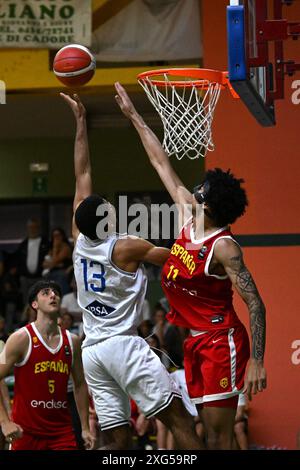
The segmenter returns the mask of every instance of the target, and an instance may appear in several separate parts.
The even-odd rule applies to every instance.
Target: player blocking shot
[[[173,433],[178,449],[200,449],[201,446],[193,429],[193,422],[183,406],[179,393],[169,374],[156,355],[151,350],[146,341],[137,335],[137,326],[146,291],[147,283],[143,261],[163,266],[169,255],[169,249],[157,247],[142,239],[125,235],[120,236],[114,230],[114,209],[103,197],[92,193],[92,181],[86,124],[85,109],[77,95],[71,96],[60,94],[72,110],[76,120],[76,132],[74,156],[74,162],[76,185],[74,201],[73,235],[75,243],[74,254],[74,269],[78,292],[78,302],[83,312],[83,320],[85,337],[82,356],[86,380],[92,393],[96,411],[106,442],[105,449],[127,449],[132,447],[132,439],[129,425],[130,415],[130,397],[135,401],[142,412],[147,418],[154,416],[164,423]]]
[[[242,180],[235,178],[231,172],[217,169],[207,171],[201,184],[196,187],[192,193],[185,187],[171,165],[169,159],[160,142],[138,113],[123,87],[116,82],[116,100],[125,116],[131,120],[141,139],[150,161],[181,213],[188,214],[187,207],[191,209],[191,216],[187,220],[171,250],[162,272],[162,285],[171,308],[167,318],[173,324],[190,329],[190,335],[184,343],[184,359],[186,379],[189,395],[204,420],[208,449],[232,449],[233,430],[239,393],[245,389],[250,397],[266,388],[266,372],[264,366],[265,336],[265,308],[254,281],[244,262],[242,251],[231,232],[230,227],[244,213],[248,203]],[[248,333],[233,309],[233,286],[249,308],[252,348],[250,360]],[[248,369],[244,385],[244,374],[249,359]]]

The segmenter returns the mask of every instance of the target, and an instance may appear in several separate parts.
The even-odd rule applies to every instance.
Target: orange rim
[[[173,69],[162,69],[147,71],[142,73],[138,75],[138,80],[144,80],[151,77],[151,83],[158,86],[186,86],[190,87],[195,86],[199,86],[203,87],[204,82],[209,82],[212,84],[218,84],[223,87],[228,86],[228,77],[227,79],[228,72],[225,72],[207,69],[187,68],[175,68]],[[181,80],[183,81],[175,80],[171,80],[165,81],[163,80],[153,79],[153,77],[162,75],[175,76],[194,79],[195,80]]]
[[[218,84],[223,89],[227,86],[234,98],[240,98],[233,88],[228,78],[228,71],[218,71],[209,69],[193,68],[168,68],[166,69],[161,69],[148,71],[141,73],[137,77],[139,81],[144,81],[150,77],[150,83],[159,87],[171,86],[180,87],[200,87],[207,90],[209,86]],[[192,80],[167,80],[169,81],[155,79],[156,76],[160,76],[165,74],[171,76],[175,76],[194,79]]]

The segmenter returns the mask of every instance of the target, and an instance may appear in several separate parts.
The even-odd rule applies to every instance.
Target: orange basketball
[[[53,64],[53,70],[58,79],[65,85],[71,87],[81,86],[90,81],[94,74],[96,66],[96,60],[88,49],[83,46],[75,44],[71,44],[60,49],[55,56]]]

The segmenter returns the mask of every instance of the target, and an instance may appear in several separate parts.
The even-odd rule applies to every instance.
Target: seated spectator
[[[160,343],[161,347],[164,348],[165,340],[165,335],[168,329],[170,328],[171,324],[167,322],[166,317],[166,311],[162,306],[160,303],[157,303],[154,309],[153,315],[153,319],[154,323],[153,333],[157,335]]]
[[[148,338],[152,333],[153,329],[153,325],[151,321],[149,320],[143,320],[138,327],[138,334],[143,338]]]
[[[49,249],[49,242],[47,237],[41,235],[40,224],[40,220],[32,218],[27,221],[27,236],[21,243],[15,252],[17,269],[20,276],[21,290],[24,305],[26,304],[28,291],[32,285],[40,279],[43,269],[42,263]]]
[[[81,309],[78,304],[77,299],[77,287],[73,269],[70,270],[69,277],[69,283],[71,291],[70,293],[64,295],[62,299],[61,308],[61,314],[68,313],[72,315],[74,319],[75,323],[82,323],[82,313]]]
[[[74,320],[73,316],[69,313],[65,313],[61,316],[61,320],[60,324],[61,328],[62,328],[69,331],[74,334],[78,335],[78,327],[74,326]]]
[[[61,287],[63,295],[69,292],[68,275],[66,269],[72,265],[72,252],[71,247],[64,230],[60,228],[57,228],[52,231],[52,234],[50,244],[50,249],[48,253],[45,257],[43,263],[43,276],[58,283]]]
[[[153,318],[154,324],[153,333],[157,336],[162,350],[167,353],[166,348],[166,334],[171,326],[171,324],[167,322],[166,317],[166,310],[162,307],[160,303],[157,303],[154,310]],[[170,367],[171,362],[165,353],[162,357],[162,362],[166,368]]]

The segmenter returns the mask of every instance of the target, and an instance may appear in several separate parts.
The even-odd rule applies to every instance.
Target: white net
[[[160,115],[164,128],[164,135],[163,146],[166,152],[169,156],[174,155],[180,160],[185,156],[191,159],[199,158],[200,156],[204,157],[207,151],[214,151],[214,144],[212,138],[212,125],[215,108],[219,98],[222,86],[218,83],[212,82],[206,79],[196,81],[191,78],[185,78],[184,81],[172,83],[167,74],[162,74],[163,78],[159,85],[153,83],[157,79],[150,76],[138,80],[145,91],[150,101]]]

